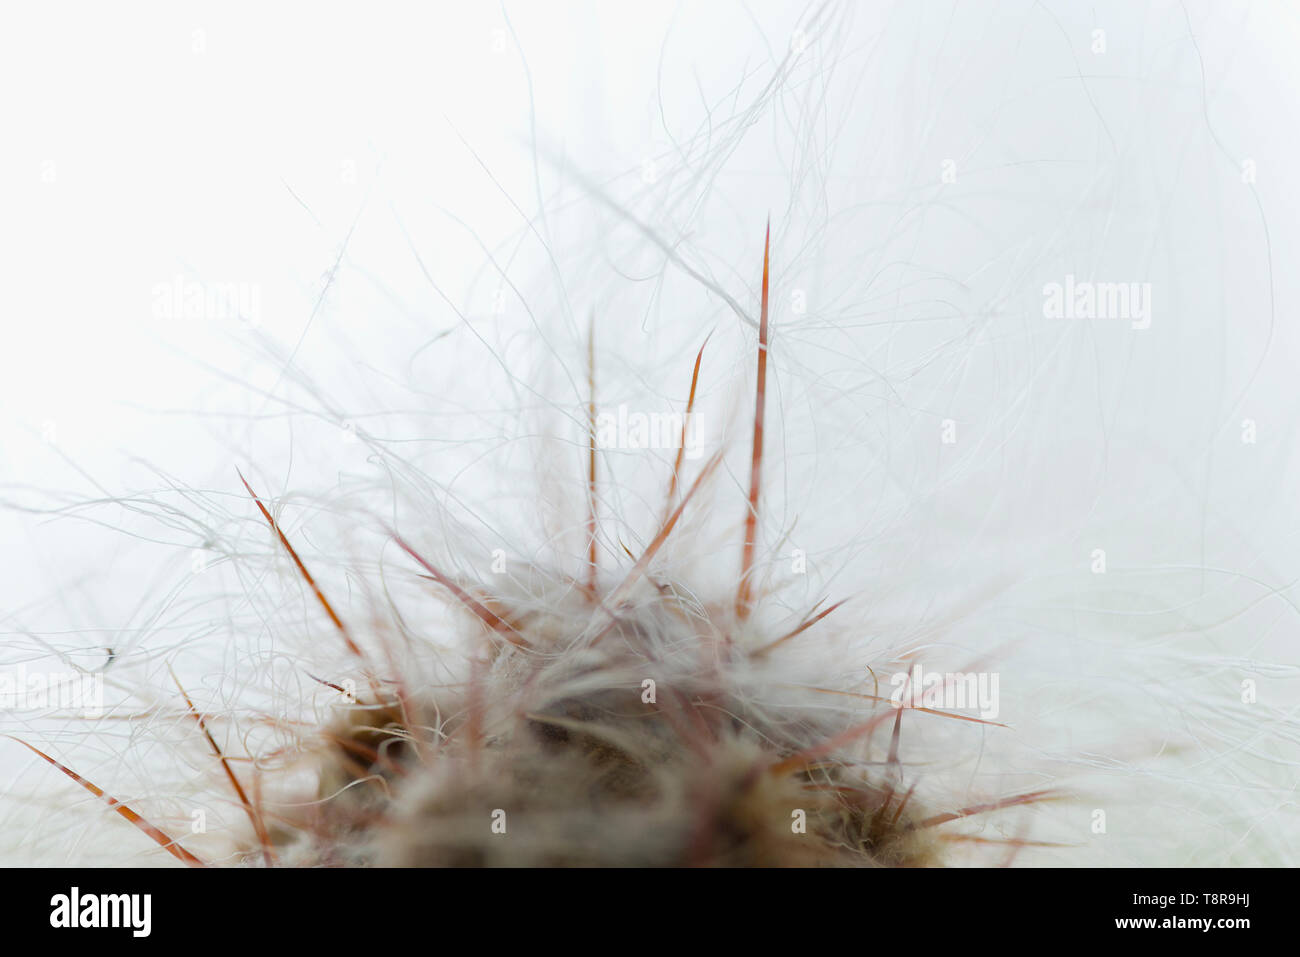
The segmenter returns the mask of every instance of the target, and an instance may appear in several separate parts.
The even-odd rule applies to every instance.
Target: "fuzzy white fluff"
[[[968,7],[934,3],[681,11],[669,21],[626,23],[574,6],[551,34],[526,10],[466,15],[493,52],[459,82],[516,107],[523,144],[493,151],[449,122],[437,125],[437,147],[466,158],[446,179],[424,183],[394,124],[382,124],[359,191],[309,198],[321,228],[259,269],[315,275],[231,345],[184,342],[210,365],[188,426],[195,466],[146,439],[143,466],[95,485],[16,478],[5,496],[25,543],[4,553],[16,570],[33,548],[45,564],[37,602],[14,590],[3,664],[97,669],[107,662],[107,717],[92,722],[38,711],[5,712],[0,721],[213,860],[238,861],[247,823],[167,673],[172,667],[230,756],[259,755],[264,801],[285,808],[313,791],[310,731],[339,717],[338,693],[312,679],[366,681],[236,478],[240,465],[382,673],[426,689],[463,682],[475,628],[390,540],[393,527],[441,569],[549,615],[555,633],[580,633],[591,618],[563,579],[585,575],[586,328],[593,313],[599,410],[681,411],[701,344],[698,420],[704,455],[686,460],[686,483],[715,449],[727,455],[650,568],[685,604],[717,602],[735,590],[747,486],[763,222],[772,219],[772,331],[754,641],[788,632],[821,600],[848,602],[784,647],[752,682],[753,706],[779,722],[789,682],[870,694],[882,668],[997,673],[1002,728],[906,713],[899,747],[905,773],[936,812],[1052,787],[1068,800],[970,817],[947,849],[951,862],[1002,860],[1011,850],[979,839],[1027,839],[1017,865],[1290,865],[1300,849],[1295,789],[1300,758],[1294,583],[1299,580],[1294,323],[1296,233],[1294,20],[1284,5],[1006,3]],[[143,836],[16,744],[1,743],[3,862],[175,864]],[[615,584],[661,523],[673,450],[604,447],[598,455],[601,582]],[[1045,315],[1046,286],[1076,281],[1150,284],[1150,316],[1065,319]],[[864,705],[824,697],[796,702],[845,723]],[[93,596],[70,628],[50,594]],[[61,581],[89,542],[94,578]],[[188,834],[195,810],[206,812],[207,834]]]

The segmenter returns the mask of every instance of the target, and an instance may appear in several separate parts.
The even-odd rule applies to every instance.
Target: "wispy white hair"
[[[962,7],[932,3],[683,9],[669,20],[618,26],[575,6],[551,34],[531,9],[468,13],[488,53],[459,85],[516,101],[521,146],[493,151],[454,122],[435,120],[438,147],[462,159],[442,182],[417,178],[420,157],[390,124],[361,168],[366,189],[308,197],[303,244],[266,269],[306,274],[230,346],[187,343],[212,381],[186,421],[212,425],[192,467],[153,445],[123,478],[58,494],[50,482],[5,493],[45,556],[97,547],[94,579],[46,582],[47,591],[91,595],[109,618],[13,594],[3,664],[102,675],[105,713],[92,719],[41,707],[8,709],[2,729],[45,751],[211,861],[259,861],[258,837],[194,717],[199,711],[291,863],[320,861],[326,834],[344,859],[492,863],[499,844],[447,850],[467,801],[509,800],[508,769],[466,799],[461,777],[341,772],[328,744],[381,694],[411,694],[402,729],[432,751],[477,707],[485,761],[531,770],[546,740],[525,744],[520,722],[594,721],[545,709],[620,687],[639,708],[644,662],[585,660],[600,611],[580,591],[588,571],[588,329],[599,412],[682,413],[702,348],[695,410],[701,455],[685,459],[675,500],[667,496],[676,451],[617,436],[597,454],[597,584],[622,582],[714,452],[724,455],[629,595],[623,625],[656,651],[658,689],[697,702],[721,690],[743,760],[800,754],[883,713],[893,677],[910,669],[998,676],[999,714],[988,724],[915,710],[841,746],[833,757],[892,807],[916,784],[907,818],[946,838],[915,851],[915,862],[1119,865],[1294,863],[1297,847],[1296,496],[1293,298],[1295,179],[1291,176],[1296,83],[1284,40],[1296,27],[1284,5],[1004,3]],[[176,863],[163,850],[18,743],[4,742],[3,859],[47,863]],[[737,589],[749,479],[764,223],[771,216],[771,330],[753,614],[717,647],[762,648],[841,599],[845,604],[768,655],[694,658]],[[484,624],[395,543],[394,535],[530,638],[480,662]],[[234,472],[238,463],[365,656],[354,655]],[[341,834],[310,817],[367,789],[382,792],[378,816]],[[624,820],[555,821],[578,862]],[[1092,303],[1058,316],[1050,300],[1065,289],[1117,294],[1133,293],[1121,315]],[[681,770],[655,810],[685,828],[693,779]],[[665,846],[637,834],[624,845],[629,862],[661,863]],[[682,770],[635,733],[619,753]],[[521,842],[527,863],[565,863],[554,845]],[[347,30],[378,41],[380,26],[348,22]],[[520,662],[546,656],[541,685]],[[588,784],[563,756],[558,779]]]

